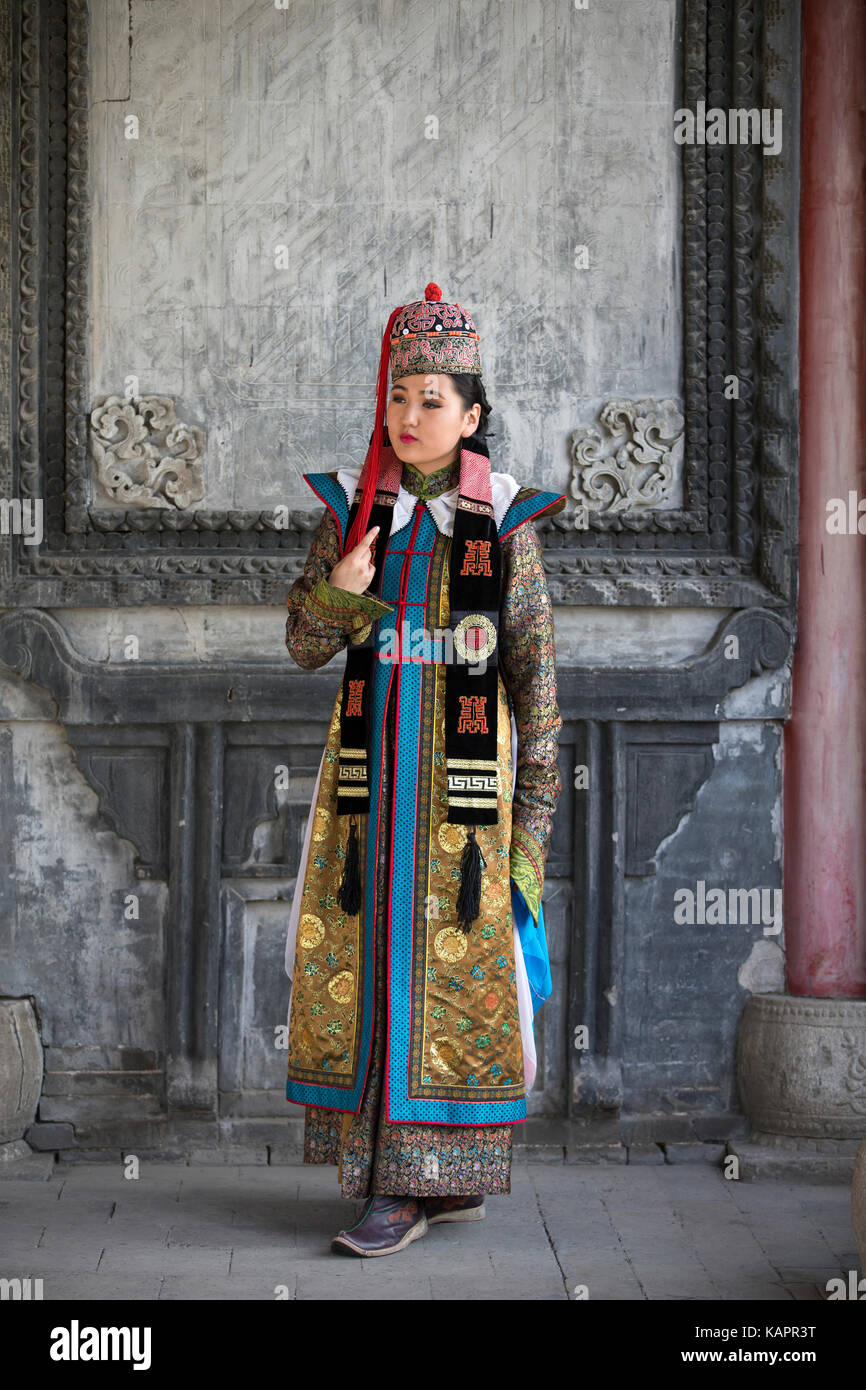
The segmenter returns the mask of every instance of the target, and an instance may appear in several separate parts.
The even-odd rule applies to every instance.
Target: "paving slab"
[[[826,1298],[826,1280],[857,1269],[849,1191],[837,1183],[726,1179],[713,1163],[538,1163],[516,1155],[509,1194],[487,1194],[483,1222],[440,1224],[399,1254],[364,1260],[332,1254],[331,1237],[359,1220],[365,1201],[343,1199],[331,1165],[185,1165],[147,1160],[134,1181],[115,1163],[57,1165],[45,1181],[10,1180],[0,1184],[0,1277],[42,1278],[45,1300],[359,1300],[581,1301],[584,1289],[590,1301],[813,1301]]]

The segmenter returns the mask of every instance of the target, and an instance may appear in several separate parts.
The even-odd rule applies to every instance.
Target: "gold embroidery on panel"
[[[467,935],[457,925],[456,902],[460,884],[460,862],[468,827],[448,822],[448,772],[445,756],[445,664],[436,667],[435,715],[436,731],[432,793],[428,882],[417,886],[434,910],[428,913],[422,1080],[436,1086],[472,1087],[521,1092],[524,1084],[522,1047],[517,1000],[510,889],[511,785],[511,722],[502,676],[498,679],[498,710],[496,776],[498,796],[462,799],[475,805],[498,808],[498,824],[476,827],[476,838],[487,865],[482,870],[481,912]]]
[[[366,794],[359,788],[344,787],[339,780],[339,728],[340,708],[338,695],[332,712],[312,832],[307,876],[303,888],[294,959],[287,1064],[290,1076],[304,1068],[332,1074],[334,1078],[351,1076],[355,1050],[360,976],[363,964],[359,959],[360,916],[349,917],[339,909],[338,894],[345,856],[344,829],[348,822],[332,811],[338,795]],[[368,817],[361,817],[359,836],[361,863],[365,863]]]

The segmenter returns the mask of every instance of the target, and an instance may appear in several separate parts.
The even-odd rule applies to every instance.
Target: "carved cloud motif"
[[[173,401],[166,397],[130,398],[111,396],[91,412],[89,438],[91,456],[96,466],[96,479],[105,495],[114,502],[133,507],[185,508],[204,497],[201,460],[205,433],[197,426],[177,420]]]
[[[625,511],[645,511],[669,500],[682,467],[684,447],[684,419],[674,401],[616,399],[607,402],[600,413],[599,419],[608,436],[606,440],[595,426],[575,430],[572,435],[572,473],[568,491],[586,512],[610,516]]]

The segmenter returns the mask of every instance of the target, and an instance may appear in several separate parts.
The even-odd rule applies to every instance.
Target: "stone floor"
[[[341,1199],[333,1166],[201,1166],[143,1161],[139,1179],[125,1179],[119,1166],[102,1163],[51,1164],[45,1155],[27,1180],[8,1171],[0,1186],[0,1278],[42,1278],[45,1300],[188,1300],[193,1299],[274,1300],[278,1286],[289,1299],[398,1299],[685,1300],[824,1300],[827,1280],[858,1269],[847,1185],[772,1180],[744,1182],[725,1180],[720,1169],[705,1163],[648,1166],[553,1164],[514,1159],[511,1195],[486,1197],[487,1218],[471,1225],[440,1224],[400,1254],[373,1260],[342,1258],[329,1253],[330,1236],[357,1220],[365,1204]]]

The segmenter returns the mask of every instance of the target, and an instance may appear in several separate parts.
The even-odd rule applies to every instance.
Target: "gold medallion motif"
[[[454,629],[453,637],[454,647],[464,659],[470,662],[489,659],[496,645],[497,633],[493,624],[484,614],[472,613],[460,620]]]
[[[353,994],[354,976],[352,971],[344,970],[333,976],[328,982],[327,989],[331,998],[339,1004],[345,1004],[351,1001]]]
[[[497,915],[506,905],[506,889],[501,880],[491,879],[491,881],[483,886],[483,907],[488,916]]]
[[[321,919],[313,914],[306,913],[301,916],[298,934],[298,942],[304,949],[309,950],[313,949],[319,945],[325,936],[325,927]]]
[[[501,990],[497,987],[491,987],[481,997],[481,1009],[487,1026],[498,1022],[507,1007],[507,1002],[503,999]]]
[[[441,848],[448,854],[455,854],[462,851],[463,846],[466,835],[466,827],[461,825],[443,821],[438,828],[437,837]]]
[[[440,1036],[432,1041],[430,1048],[430,1055],[432,1063],[439,1071],[456,1077],[455,1064],[462,1059],[463,1053],[458,1043],[454,1040],[444,1036]]]
[[[452,963],[461,959],[469,948],[466,935],[453,926],[447,926],[438,931],[434,939],[434,949],[438,957],[445,962]]]

